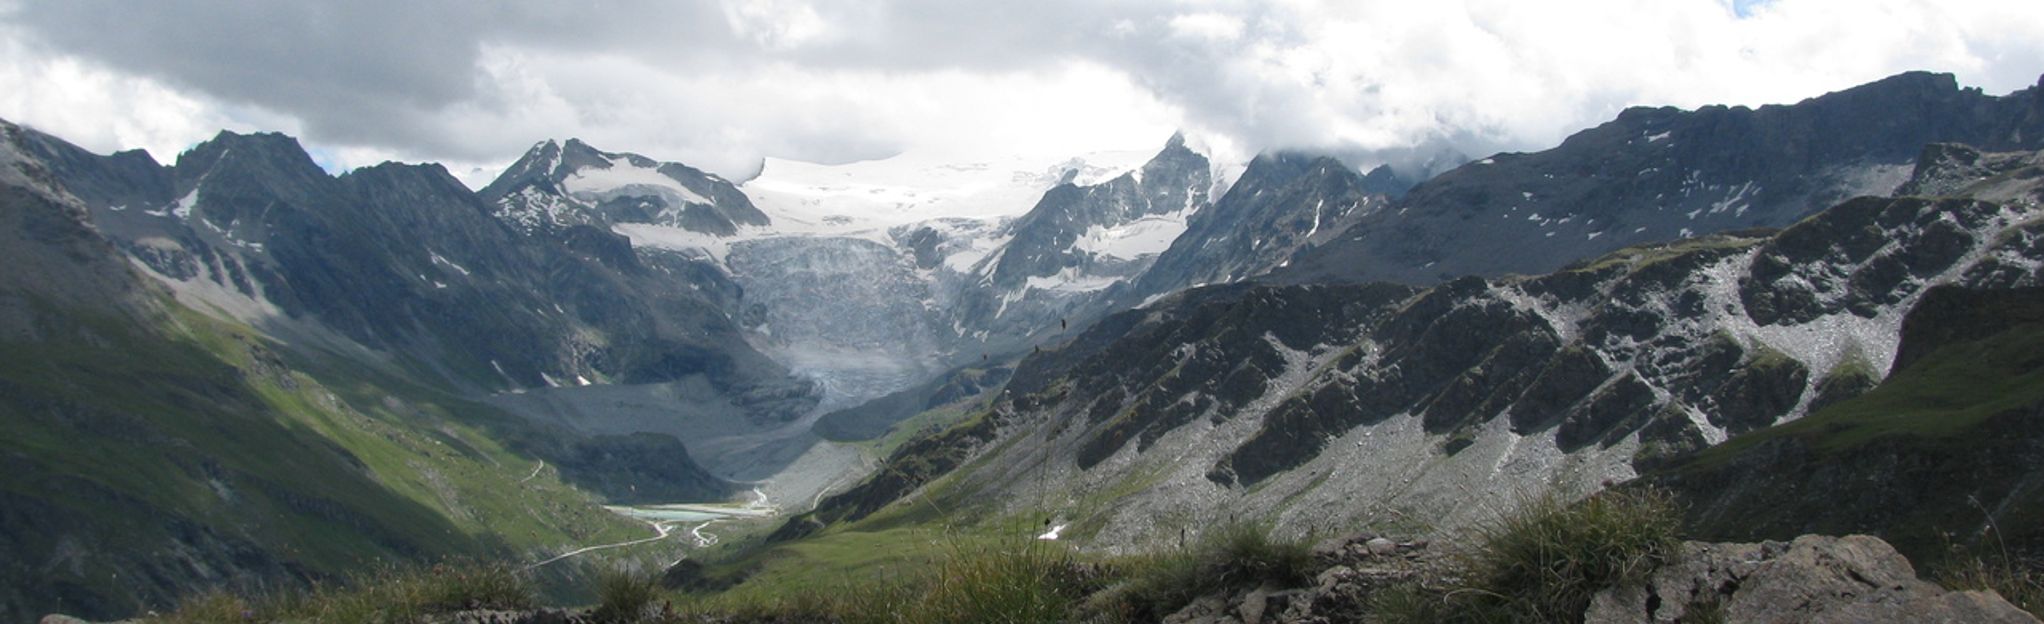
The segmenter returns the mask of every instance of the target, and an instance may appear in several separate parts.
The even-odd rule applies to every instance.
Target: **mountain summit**
[[[736,186],[722,178],[679,163],[659,162],[636,154],[604,152],[572,137],[563,144],[548,139],[536,145],[478,194],[495,208],[494,214],[525,231],[555,230],[575,225],[592,225],[605,229],[617,223],[644,223],[721,236],[734,235],[740,226],[768,226],[769,220]]]

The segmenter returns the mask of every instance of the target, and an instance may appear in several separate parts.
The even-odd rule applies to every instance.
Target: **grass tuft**
[[[2012,604],[2040,618],[2044,618],[2044,570],[2034,565],[2025,565],[2003,556],[1961,557],[1935,569],[1932,575],[1937,582],[1949,589],[1960,590],[1994,591]]]
[[[1481,531],[1479,546],[1462,561],[1459,586],[1440,588],[1407,587],[1378,593],[1372,605],[1380,622],[1546,622],[1579,620],[1597,591],[1629,583],[1642,582],[1655,569],[1673,559],[1679,551],[1680,516],[1670,496],[1660,491],[1606,491],[1571,506],[1549,496],[1528,502],[1516,512],[1502,516]]]
[[[647,619],[663,593],[659,585],[659,577],[620,567],[607,569],[597,577],[598,604],[592,612],[593,619],[598,622],[613,623],[626,623],[639,622]]]
[[[1204,595],[1269,583],[1284,586],[1298,586],[1311,580],[1315,565],[1310,540],[1277,538],[1267,527],[1251,523],[1235,522],[1217,526],[1192,546],[1123,559],[1114,566],[1122,580],[1089,600],[1086,608],[1101,619],[1126,622],[1158,621]]]
[[[479,609],[529,609],[536,605],[535,591],[517,569],[501,564],[453,563],[421,568],[387,568],[352,586],[318,586],[306,591],[275,595],[265,600],[251,600],[223,592],[207,593],[181,604],[176,611],[149,621],[173,623],[224,622],[287,622],[412,623],[432,614]]]
[[[252,605],[242,598],[224,590],[212,590],[185,599],[174,612],[152,620],[169,624],[208,624],[228,622],[256,622],[259,615]]]
[[[732,621],[742,621],[936,624],[954,622],[1041,623],[1073,621],[1077,604],[1099,586],[1099,568],[1082,563],[1066,545],[1018,535],[1001,537],[952,536],[935,545],[939,552],[930,558],[904,561],[899,565],[863,569],[858,575],[805,587],[803,591],[790,591],[785,587],[744,585],[712,596],[687,596],[679,611]]]
[[[1087,592],[1091,574],[1063,546],[1030,539],[1007,539],[981,544],[956,543],[932,575],[911,586],[921,590],[907,596],[900,609],[886,609],[885,618],[871,617],[884,614],[867,610],[847,618],[848,622],[872,621],[934,622],[1068,622],[1074,606]]]

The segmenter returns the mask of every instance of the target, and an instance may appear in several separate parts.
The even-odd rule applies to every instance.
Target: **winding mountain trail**
[[[695,540],[698,548],[707,548],[716,545],[720,539],[717,535],[703,532],[703,529],[718,521],[717,519],[713,519],[704,522],[691,530],[691,533]]]
[[[654,528],[657,534],[652,537],[607,544],[589,546],[569,551],[545,560],[529,565],[526,569],[535,569],[565,559],[595,551],[625,547],[657,541],[665,539],[673,532],[676,521],[645,520],[647,524]],[[699,545],[702,545],[702,536],[699,532],[696,536]],[[715,544],[713,535],[710,544]],[[695,531],[699,531],[702,527],[698,526]],[[702,526],[708,526],[707,522]]]
[[[829,495],[844,482],[864,477],[870,471],[864,470],[856,470],[843,473],[820,488],[813,497],[809,509],[813,510],[820,507],[821,499]]]

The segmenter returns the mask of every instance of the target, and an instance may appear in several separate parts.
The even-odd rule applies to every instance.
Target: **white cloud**
[[[1069,156],[1075,147],[1156,147],[1176,128],[1176,113],[1114,71],[1078,61],[1047,69],[991,73],[944,70],[912,73],[820,69],[780,63],[733,71],[685,71],[651,66],[629,57],[552,55],[509,47],[485,50],[483,88],[499,91],[484,99],[499,106],[457,106],[438,121],[472,142],[460,146],[462,153],[503,155],[496,162],[451,164],[449,169],[465,172],[478,165],[494,173],[539,139],[578,137],[602,149],[639,152],[652,157],[679,161],[736,178],[753,172],[762,157],[795,155],[804,160],[834,162],[881,158],[905,151],[961,159],[983,157],[990,152],[1040,156]]]
[[[1283,30],[1257,29],[1226,49],[1180,45],[1171,56],[1124,50],[1121,64],[1167,101],[1183,105],[1190,120],[1258,145],[1392,151],[1437,136],[1474,155],[1497,149],[1540,150],[1631,105],[1757,104],[1791,102],[1912,69],[1956,72],[1962,82],[2004,92],[2032,84],[2044,65],[2044,3],[1871,0],[1782,0],[1749,6],[1746,19],[1719,0],[1539,3],[1509,0],[1446,0],[1424,3],[1293,2],[1260,19],[1286,24]]]
[[[232,110],[214,101],[185,94],[151,79],[116,72],[76,58],[49,54],[9,36],[0,36],[0,86],[0,118],[24,123],[101,153],[142,148],[160,162],[171,162],[183,150],[218,133],[221,129],[255,130],[251,123],[289,124],[288,119],[251,110]]]
[[[746,174],[761,155],[825,162],[877,157],[904,150],[960,155],[1151,148],[1176,126],[1237,150],[1314,148],[1394,155],[1420,144],[1472,154],[1542,148],[1630,106],[1787,103],[1912,69],[1954,72],[1962,83],[2001,93],[2031,85],[2044,69],[2044,3],[1984,0],[1659,0],[1360,2],[1332,0],[1157,2],[880,0],[852,3],[746,0],[692,6],[622,0],[599,12],[542,2],[413,9],[404,3],[249,7],[235,2],[115,9],[82,0],[0,10],[0,113],[101,150],[140,145],[162,157],[221,128],[293,131],[345,167],[389,157],[443,161],[468,180],[482,179],[541,138],[578,136],[601,147],[681,160],[732,176]]]
[[[790,49],[830,36],[830,26],[810,4],[796,0],[726,0],[720,5],[733,32],[768,49]]]
[[[1240,18],[1216,13],[1193,13],[1174,16],[1169,20],[1169,26],[1174,36],[1203,40],[1221,43],[1237,41],[1243,35],[1244,23]]]

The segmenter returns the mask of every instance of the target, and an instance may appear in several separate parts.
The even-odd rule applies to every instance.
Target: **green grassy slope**
[[[506,449],[489,429],[513,426],[508,416],[491,419],[477,407],[388,380],[327,374],[325,379],[295,370],[267,339],[245,326],[223,322],[170,305],[159,326],[119,314],[71,309],[42,316],[67,319],[67,327],[45,328],[45,339],[0,343],[0,537],[1,618],[18,619],[53,610],[109,618],[164,606],[178,594],[213,585],[242,587],[342,578],[379,562],[474,554],[514,557],[573,544],[637,537],[645,529],[607,513],[545,469],[531,480],[537,461]]]
[[[1927,296],[1905,323],[1903,353],[1890,377],[1865,395],[1837,403],[1803,419],[1734,438],[1640,481],[1668,486],[1686,503],[1694,534],[1711,539],[1783,539],[1803,533],[1872,533],[1887,539],[1912,558],[1935,557],[1949,544],[2032,553],[2044,552],[2044,289],[1979,293],[1946,288]]]

